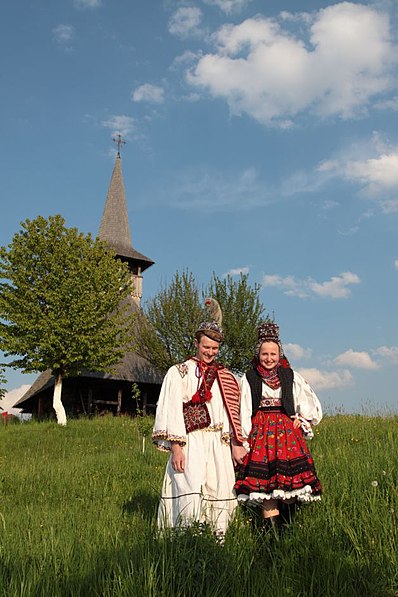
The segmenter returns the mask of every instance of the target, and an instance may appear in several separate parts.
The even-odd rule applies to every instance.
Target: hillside
[[[5,597],[28,596],[130,596],[160,597],[205,595],[212,596],[280,597],[361,596],[384,597],[398,595],[398,490],[398,419],[339,415],[325,418],[317,428],[311,448],[324,489],[323,502],[303,507],[293,524],[278,543],[252,529],[250,512],[240,511],[222,546],[207,529],[198,527],[174,536],[158,536],[155,526],[155,513],[167,456],[156,451],[147,438],[144,453],[139,421],[127,418],[104,417],[92,420],[71,420],[65,428],[52,423],[20,423],[0,427],[1,500],[0,504],[0,595]],[[141,428],[150,427],[151,420],[142,420]]]

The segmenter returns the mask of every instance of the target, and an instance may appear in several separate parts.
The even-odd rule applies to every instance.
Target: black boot
[[[281,499],[278,506],[282,523],[284,525],[288,525],[292,523],[297,511],[299,507],[296,501],[289,503],[283,502]]]
[[[263,519],[263,523],[262,527],[263,533],[270,534],[276,538],[279,538],[281,534],[281,529],[282,527],[281,522],[281,518],[278,514],[273,516],[269,517]]]

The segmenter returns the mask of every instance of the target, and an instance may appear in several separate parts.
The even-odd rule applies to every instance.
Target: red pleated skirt
[[[243,464],[239,467],[235,489],[239,499],[248,499],[258,501],[265,499],[279,499],[286,500],[294,498],[301,502],[308,502],[320,499],[322,488],[316,473],[313,460],[305,441],[301,429],[294,429],[293,420],[281,411],[269,410],[264,409],[257,412],[252,420],[252,429],[248,440],[250,449]]]

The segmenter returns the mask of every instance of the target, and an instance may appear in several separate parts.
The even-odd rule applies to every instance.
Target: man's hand
[[[236,466],[243,464],[244,459],[247,453],[247,450],[242,446],[238,445],[234,445],[234,443],[233,442],[231,447],[232,455],[232,459],[235,467]]]
[[[171,463],[174,470],[181,473],[184,472],[185,466],[185,455],[181,446],[177,442],[172,442],[171,447],[171,453],[172,451],[171,459]]]

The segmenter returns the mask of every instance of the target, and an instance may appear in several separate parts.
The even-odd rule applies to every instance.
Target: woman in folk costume
[[[322,489],[316,473],[313,461],[305,440],[313,437],[312,426],[318,424],[322,417],[321,405],[315,393],[299,373],[293,371],[284,355],[279,336],[279,326],[273,322],[267,321],[259,327],[257,351],[252,367],[243,377],[241,383],[241,403],[242,431],[248,433],[250,450],[239,469],[235,488],[239,501],[249,500],[253,503],[261,504],[265,527],[280,528],[280,523],[289,521],[296,503],[311,502],[320,499]]]
[[[164,378],[157,406],[153,435],[153,441],[159,449],[170,451],[170,457],[166,468],[158,512],[158,524],[160,528],[188,526],[195,521],[209,523],[217,534],[223,535],[238,503],[233,488],[235,480],[234,464],[242,463],[246,453],[240,425],[240,387],[233,374],[222,365],[214,361],[223,337],[219,321],[202,322],[195,335],[196,356],[171,367]]]

